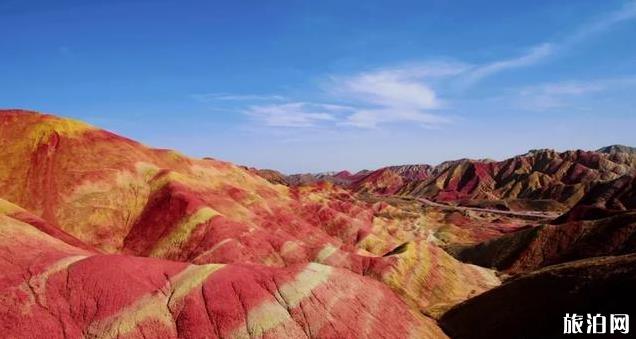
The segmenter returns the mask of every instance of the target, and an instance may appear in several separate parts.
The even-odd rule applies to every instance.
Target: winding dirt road
[[[440,208],[449,210],[466,211],[471,211],[488,213],[497,214],[516,217],[518,218],[538,220],[549,219],[553,219],[559,216],[559,213],[555,212],[526,211],[505,211],[494,209],[481,208],[477,207],[458,206],[454,206],[440,203],[436,202],[423,198],[415,198],[420,202],[426,205]]]

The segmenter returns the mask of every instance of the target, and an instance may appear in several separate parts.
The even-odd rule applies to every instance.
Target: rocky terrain
[[[595,151],[535,151],[503,161],[465,160],[447,162],[437,166],[419,165],[397,166],[356,173],[342,172],[288,176],[276,171],[248,168],[211,158],[195,159],[171,150],[155,149],[78,121],[22,110],[0,110],[0,327],[5,338],[33,338],[45,333],[52,338],[176,338],[424,338],[467,337],[510,338],[554,335],[565,311],[594,309],[625,313],[631,305],[621,298],[633,284],[636,219],[635,183],[636,155],[626,147],[610,147]],[[559,301],[560,308],[544,313],[549,298]]]
[[[442,328],[453,338],[561,338],[573,335],[563,335],[563,316],[567,313],[632,314],[636,309],[630,296],[636,279],[636,254],[629,255],[594,258],[552,266],[520,276],[507,282],[500,287],[487,292],[457,306],[445,314],[440,321]],[[576,335],[584,337],[629,337],[631,331],[628,335],[618,333],[612,334]]]
[[[348,188],[355,192],[425,198],[440,202],[448,202],[461,205],[491,207],[508,210],[548,210],[562,212],[575,205],[588,192],[599,183],[607,182],[625,176],[636,177],[636,153],[632,147],[613,145],[594,151],[574,151],[558,152],[546,149],[530,151],[526,154],[501,161],[464,159],[445,162],[437,166],[417,165],[390,166],[371,171],[364,171],[347,176],[348,180],[336,180],[334,176],[319,174],[313,176],[306,174],[301,176],[313,178],[302,181],[290,180],[285,182],[291,186],[320,181],[328,181]]]

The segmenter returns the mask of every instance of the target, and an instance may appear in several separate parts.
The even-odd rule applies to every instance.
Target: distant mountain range
[[[634,147],[627,146],[623,145],[611,145],[598,149],[597,152],[606,153],[629,153],[633,154],[636,153],[636,148]]]
[[[625,176],[632,177],[636,176],[636,149],[628,146],[614,145],[594,151],[568,151],[560,153],[549,149],[536,150],[501,161],[463,159],[445,162],[437,166],[423,165],[412,165],[390,166],[371,171],[366,170],[353,174],[346,171],[311,174],[299,174],[286,176],[274,171],[264,170],[256,171],[271,181],[292,186],[312,184],[321,181],[325,181],[340,185],[358,193],[407,196],[430,199],[436,201],[470,204],[479,204],[496,201],[500,201],[502,206],[513,209],[543,209],[564,210],[575,205],[583,196],[595,186]]]

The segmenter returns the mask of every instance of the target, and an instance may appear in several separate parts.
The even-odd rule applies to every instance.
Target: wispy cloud
[[[227,101],[283,101],[287,99],[283,96],[277,95],[266,95],[244,94],[217,93],[216,93],[206,93],[202,94],[192,94],[191,97],[196,100],[202,102]]]
[[[582,82],[571,81],[567,82],[551,83],[528,87],[521,89],[518,94],[516,100],[521,109],[534,110],[542,111],[554,109],[564,108],[572,105],[571,100],[576,97],[586,94],[602,91],[606,89],[606,85],[599,82]]]
[[[253,105],[244,110],[245,114],[258,121],[263,122],[266,126],[277,127],[313,127],[322,122],[337,120],[337,113],[348,109],[347,107],[334,105],[309,103],[303,102],[288,102],[290,103],[259,105]]]
[[[578,43],[588,38],[593,35],[604,32],[613,26],[622,22],[636,19],[636,1],[629,1],[624,3],[622,7],[582,26],[577,29],[573,34],[569,36],[563,41],[563,45],[570,45]]]
[[[512,95],[511,99],[517,107],[528,110],[537,111],[546,111],[558,109],[583,107],[582,101],[588,101],[595,95],[600,93],[630,88],[636,85],[636,76],[628,76],[624,77],[608,78],[583,81],[567,81],[551,83],[547,83],[523,88]]]
[[[412,122],[424,125],[429,125],[445,123],[448,119],[430,112],[444,107],[444,103],[428,81],[433,82],[437,79],[453,76],[464,71],[467,66],[460,64],[439,63],[432,65],[414,65],[403,67],[382,69],[362,73],[347,77],[332,77],[328,91],[349,102],[354,102],[357,110],[347,117],[343,124],[366,128],[372,128],[381,123]]]
[[[469,67],[461,63],[438,62],[437,63],[415,64],[399,67],[381,68],[369,71],[346,75],[330,76],[324,87],[320,91],[320,95],[325,99],[320,102],[307,102],[299,100],[291,100],[279,95],[266,95],[215,93],[191,95],[191,97],[200,102],[217,104],[226,110],[226,103],[232,101],[237,109],[252,120],[271,127],[288,127],[292,128],[313,127],[329,125],[333,127],[351,126],[361,128],[373,128],[381,124],[410,122],[425,126],[444,124],[450,120],[442,116],[438,111],[444,107],[444,102],[429,83],[459,74]]]
[[[546,41],[528,49],[527,52],[516,57],[496,61],[475,67],[467,72],[461,81],[465,87],[474,84],[483,79],[504,71],[519,68],[531,66],[543,61],[552,56],[584,41],[594,35],[602,33],[623,22],[636,19],[636,1],[629,1],[623,5],[620,9],[599,17],[595,20],[582,25],[575,29],[572,33],[561,40],[553,41]]]
[[[475,83],[484,78],[506,70],[511,69],[529,66],[535,64],[540,61],[553,54],[555,49],[553,44],[549,43],[543,43],[543,44],[533,47],[526,53],[520,56],[513,58],[496,61],[491,63],[476,67],[466,74],[463,80],[465,85],[470,85]]]
[[[334,79],[336,90],[341,91],[342,95],[352,99],[360,101],[364,104],[373,104],[381,106],[388,106],[404,108],[425,109],[433,109],[438,108],[441,104],[436,94],[432,88],[422,82],[421,76],[414,74],[410,74],[401,68],[397,70],[382,70],[374,72],[364,73],[349,78],[341,79]]]
[[[409,122],[416,123],[424,127],[435,127],[441,124],[449,123],[450,119],[437,114],[430,113],[414,109],[378,108],[380,109],[364,109],[358,110],[351,115],[347,117],[343,124],[363,128],[375,128],[380,124],[402,122]]]

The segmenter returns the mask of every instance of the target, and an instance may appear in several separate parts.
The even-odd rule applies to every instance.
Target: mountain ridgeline
[[[353,174],[347,172],[311,174],[285,176],[279,173],[277,182],[293,186],[325,181],[340,185],[358,193],[389,195],[428,199],[439,202],[486,207],[496,205],[500,208],[515,210],[545,210],[564,211],[576,205],[585,194],[600,186],[623,177],[633,179],[636,175],[636,153],[632,147],[616,145],[602,148],[596,151],[574,151],[558,152],[548,149],[532,150],[527,153],[501,161],[464,159],[445,162],[437,166],[417,165],[390,166],[371,171],[366,170]]]

